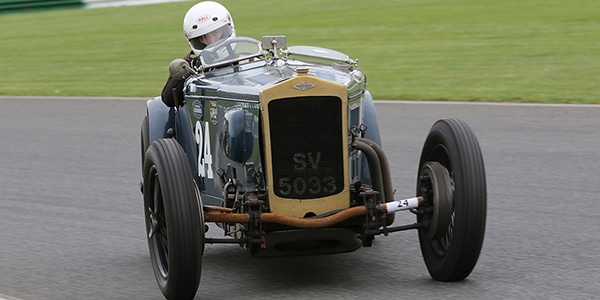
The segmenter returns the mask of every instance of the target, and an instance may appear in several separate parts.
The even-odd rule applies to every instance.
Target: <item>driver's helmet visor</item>
[[[207,46],[217,41],[230,37],[233,31],[230,25],[227,24],[210,32],[201,36],[190,39],[189,41],[193,48],[199,50],[203,50]]]

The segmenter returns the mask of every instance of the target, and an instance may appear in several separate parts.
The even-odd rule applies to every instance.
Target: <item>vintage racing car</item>
[[[366,89],[366,78],[356,61],[337,51],[311,46],[287,46],[284,36],[266,36],[260,41],[246,37],[233,37],[207,47],[200,55],[200,64],[188,66],[197,72],[186,80],[183,99],[176,99],[176,107],[167,107],[158,96],[147,101],[147,114],[141,125],[142,189],[149,250],[155,276],[163,295],[168,299],[192,299],[199,288],[204,244],[227,243],[240,245],[256,256],[311,255],[349,252],[371,244],[375,236],[413,229],[418,230],[422,255],[431,277],[440,281],[456,281],[466,278],[475,266],[483,243],[486,215],[486,183],[483,159],[477,139],[465,122],[457,119],[442,119],[433,124],[423,146],[418,168],[415,198],[395,199],[387,159],[382,149],[373,99]],[[409,211],[416,215],[416,222],[409,224],[394,224],[394,214],[399,211]],[[217,224],[225,232],[221,238],[205,238],[209,222]]]

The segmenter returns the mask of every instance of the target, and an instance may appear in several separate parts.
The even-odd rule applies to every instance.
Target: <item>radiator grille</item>
[[[342,102],[338,97],[326,96],[315,96],[311,97],[299,97],[276,99],[268,103],[273,173],[274,193],[281,198],[298,199],[310,199],[324,197],[340,193],[344,188],[344,165],[343,143]]]

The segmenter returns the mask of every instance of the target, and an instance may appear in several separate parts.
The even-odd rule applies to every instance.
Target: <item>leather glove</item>
[[[192,74],[197,74],[191,67],[188,62],[183,59],[179,58],[175,59],[170,63],[169,68],[169,72],[171,76],[177,79],[185,79]]]

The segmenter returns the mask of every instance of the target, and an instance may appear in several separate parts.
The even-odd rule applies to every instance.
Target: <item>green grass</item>
[[[313,45],[335,49],[359,59],[359,65],[367,74],[369,88],[376,99],[399,99],[491,101],[600,103],[600,1],[594,0],[357,0],[258,1],[250,6],[248,1],[222,0],[233,15],[238,34],[258,38],[264,35],[287,35],[288,45]],[[0,95],[129,96],[148,97],[159,94],[166,78],[168,63],[174,58],[183,56],[188,50],[181,28],[182,18],[193,1],[141,6],[82,10],[75,9],[0,15]]]

